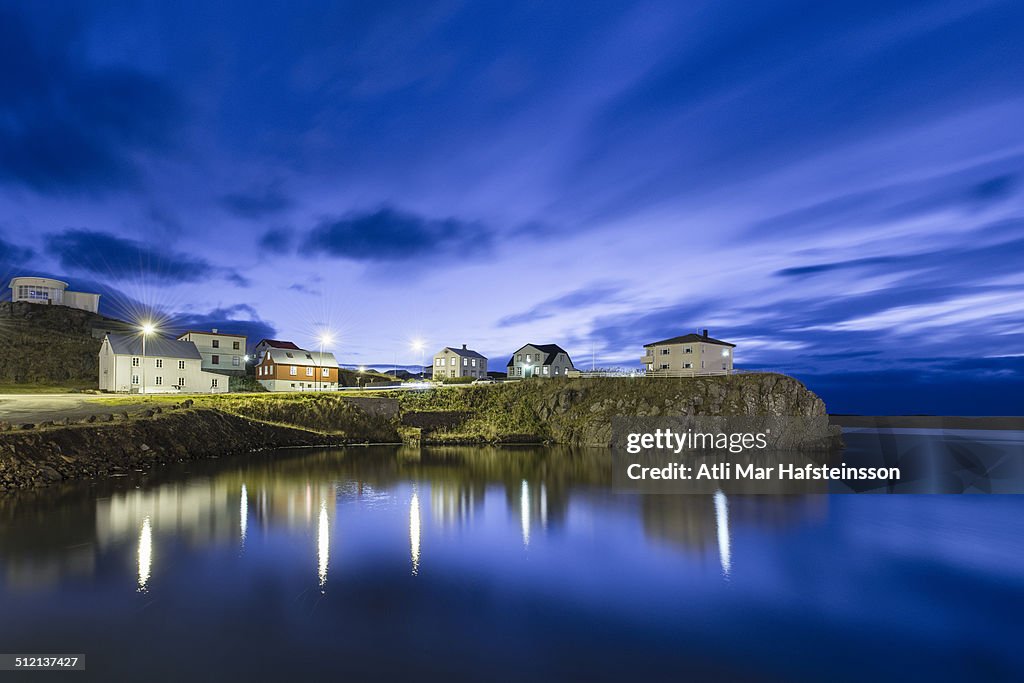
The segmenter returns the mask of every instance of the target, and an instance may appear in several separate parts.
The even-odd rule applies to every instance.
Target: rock
[[[30,430],[34,428],[36,426],[32,423],[22,423],[19,427],[20,429],[25,430]]]
[[[103,414],[99,416],[98,417],[98,421],[103,422],[109,422],[113,421],[113,415],[111,414]]]
[[[139,447],[141,451],[146,452],[151,450],[151,449],[147,444],[143,443]]]
[[[154,413],[154,411],[150,409],[149,409],[142,411],[139,415],[144,418],[149,418],[153,417]]]
[[[63,476],[58,472],[52,468],[45,466],[39,469],[39,474],[42,479],[49,482],[54,482],[62,480]]]
[[[10,431],[11,429],[11,424],[8,422],[4,421],[0,421],[0,431]]]
[[[84,422],[88,423],[92,423],[96,422],[97,418],[96,415],[90,415],[85,418]]]
[[[181,403],[182,407],[186,408],[190,408],[194,405],[194,401],[191,399],[187,399]]]

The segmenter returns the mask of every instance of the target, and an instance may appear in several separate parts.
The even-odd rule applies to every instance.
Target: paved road
[[[0,420],[12,423],[36,423],[47,420],[58,420],[66,417],[72,420],[82,419],[90,415],[108,413],[126,410],[123,406],[114,407],[95,402],[102,396],[83,394],[0,394]]]

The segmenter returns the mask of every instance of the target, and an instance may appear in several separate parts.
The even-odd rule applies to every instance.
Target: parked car
[[[489,377],[482,377],[473,381],[472,384],[496,384],[496,379]]]

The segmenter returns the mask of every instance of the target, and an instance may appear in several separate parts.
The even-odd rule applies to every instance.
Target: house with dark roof
[[[507,374],[509,379],[522,379],[534,377],[546,378],[565,377],[571,371],[575,370],[569,354],[557,344],[530,344],[525,345],[513,353],[507,364]]]
[[[122,393],[220,393],[229,391],[229,378],[223,375],[204,371],[202,367],[202,356],[194,342],[170,339],[157,335],[149,335],[144,338],[142,334],[109,334],[104,337],[99,354],[99,390]]]
[[[706,328],[702,332],[682,335],[644,345],[644,355],[640,360],[650,376],[672,376],[677,377],[731,374],[733,369],[734,344],[710,337]]]
[[[294,351],[300,350],[300,347],[290,341],[286,341],[264,338],[254,347],[253,356],[258,363],[264,358],[267,351],[271,349],[284,349]]]
[[[451,378],[468,377],[479,378],[487,376],[487,358],[474,350],[468,349],[465,343],[460,348],[452,347],[445,347],[433,356],[433,378],[440,380]]]

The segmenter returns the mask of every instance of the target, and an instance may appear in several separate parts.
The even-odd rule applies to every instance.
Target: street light
[[[151,322],[147,321],[141,325],[142,339],[142,358],[141,362],[142,368],[142,383],[140,389],[140,393],[146,393],[145,389],[146,385],[146,375],[145,371],[146,367],[146,340],[148,336],[156,331],[155,325]]]
[[[425,374],[423,353],[425,348],[425,342],[419,338],[414,338],[411,343],[411,347],[413,351],[419,352],[420,356],[421,373],[421,379]]]
[[[318,360],[318,368],[317,387],[318,391],[321,390],[321,384],[322,366],[324,350],[325,345],[332,343],[332,338],[329,332],[325,331],[319,335],[320,352]]]

